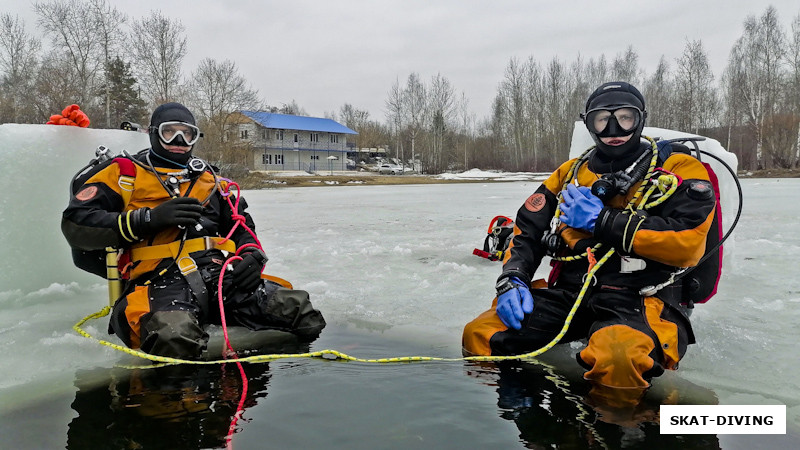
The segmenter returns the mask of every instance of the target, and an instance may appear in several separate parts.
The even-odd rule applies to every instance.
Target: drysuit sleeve
[[[675,153],[665,161],[663,168],[679,177],[680,184],[676,191],[662,204],[655,207],[645,213],[639,212],[634,214],[629,211],[605,207],[597,218],[594,235],[598,240],[609,243],[622,254],[636,255],[675,267],[690,267],[695,265],[704,254],[706,237],[714,218],[716,203],[716,197],[706,169],[698,160],[691,156]]]
[[[82,250],[95,250],[107,247],[120,247],[125,241],[119,231],[119,220],[124,204],[119,185],[120,172],[117,164],[112,164],[91,177],[71,198],[67,207],[62,214],[61,229],[63,234],[71,247]]]
[[[530,285],[533,275],[546,254],[546,249],[541,241],[545,233],[549,231],[551,221],[554,215],[558,202],[557,194],[561,189],[569,170],[575,161],[570,159],[548,177],[526,201],[519,209],[516,215],[513,238],[505,255],[501,278],[514,276]]]

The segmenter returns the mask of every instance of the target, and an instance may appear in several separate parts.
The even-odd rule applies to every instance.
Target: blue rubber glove
[[[593,232],[595,227],[595,223],[598,216],[604,205],[601,199],[591,193],[591,188],[582,186],[578,187],[570,183],[566,190],[562,191],[562,195],[564,202],[560,206],[561,213],[560,218],[561,222],[573,228],[581,229]]]
[[[512,289],[499,295],[497,300],[496,313],[504,324],[510,328],[517,330],[521,328],[521,322],[524,318],[524,314],[530,314],[533,310],[533,299],[529,289],[522,281],[515,277],[509,279],[516,286]]]

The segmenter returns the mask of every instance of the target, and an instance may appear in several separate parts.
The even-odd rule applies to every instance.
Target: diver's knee
[[[650,356],[655,347],[655,343],[649,335],[625,325],[612,325],[600,329],[593,333],[586,348],[576,355],[579,363],[588,370],[584,375],[585,379],[608,387],[627,388],[640,388],[650,386],[649,380],[662,374],[664,370],[661,365]]]
[[[199,357],[205,349],[208,341],[208,335],[201,327],[195,315],[188,311],[176,310],[174,311],[157,311],[151,314],[147,321],[143,323],[143,337],[141,345],[142,351],[155,355],[178,358],[186,358],[195,359]]]

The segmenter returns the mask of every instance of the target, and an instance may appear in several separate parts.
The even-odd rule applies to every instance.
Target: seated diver
[[[226,323],[256,330],[280,330],[289,332],[306,341],[316,339],[325,325],[323,315],[311,305],[307,291],[286,288],[261,277],[267,258],[260,246],[244,199],[227,192],[228,182],[219,178],[205,161],[193,156],[192,151],[201,134],[192,113],[180,103],[165,103],[154,109],[149,128],[151,147],[130,158],[118,158],[92,175],[71,198],[62,218],[62,232],[73,249],[89,251],[112,247],[124,250],[119,261],[123,278],[127,280],[122,297],[114,304],[109,327],[127,346],[157,355],[180,358],[198,358],[207,346],[208,336],[204,326],[221,322],[217,298],[218,289],[222,290]],[[219,278],[226,257],[223,251],[240,256],[225,273],[220,287]],[[124,176],[132,167],[136,175],[125,183]]]
[[[592,383],[594,394],[637,402],[653,378],[675,368],[694,338],[689,318],[681,305],[680,286],[667,284],[655,292],[646,292],[646,287],[662,285],[677,269],[695,266],[704,254],[706,239],[714,217],[716,201],[707,170],[695,157],[675,152],[656,165],[676,178],[677,189],[655,207],[639,209],[638,189],[655,172],[645,169],[623,192],[599,190],[595,182],[611,174],[633,175],[637,167],[650,167],[657,154],[652,143],[641,140],[646,114],[644,97],[636,88],[625,82],[604,83],[589,96],[582,118],[596,145],[583,157],[564,162],[520,207],[515,220],[516,227],[496,285],[497,295],[490,309],[466,325],[462,337],[464,355],[516,355],[536,351],[557,338],[568,318],[572,320],[560,342],[588,339],[588,344],[575,357],[586,371],[583,377]],[[548,280],[533,280],[533,276],[544,256],[559,257]],[[612,247],[616,252],[591,276],[590,255],[599,259]],[[587,276],[594,277],[574,317],[569,315]]]

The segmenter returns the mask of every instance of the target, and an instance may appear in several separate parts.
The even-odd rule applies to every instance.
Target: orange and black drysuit
[[[255,244],[255,240],[242,225],[236,228],[228,241],[223,239],[234,227],[235,219],[243,220],[251,230],[255,229],[244,199],[240,199],[237,211],[233,211],[224,195],[226,184],[209,170],[191,175],[177,168],[151,166],[144,151],[136,155],[135,177],[126,176],[122,167],[134,164],[130,159],[116,160],[90,177],[71,199],[62,217],[62,231],[73,249],[94,250],[110,247],[124,249],[119,268],[127,282],[124,296],[114,304],[110,327],[128,346],[158,355],[181,357],[197,357],[204,349],[208,338],[203,325],[221,323],[216,298],[219,274],[226,258],[224,251],[230,253],[247,244]],[[305,291],[289,289],[265,281],[253,292],[244,292],[233,286],[226,271],[223,290],[227,323],[255,329],[276,329],[289,331],[303,338],[315,338],[326,324],[322,315],[313,308]],[[138,235],[137,214],[129,213],[144,208],[154,208],[171,199],[166,174],[172,174],[178,182],[180,196],[196,198],[203,204],[203,213],[196,227],[170,227],[149,235]]]
[[[706,237],[714,217],[716,201],[707,171],[697,159],[684,153],[672,153],[659,163],[663,173],[673,173],[681,184],[664,202],[646,210],[626,207],[643,181],[633,185],[626,194],[610,198],[598,216],[593,233],[560,225],[558,232],[564,245],[558,256],[578,255],[599,243],[603,244],[596,251],[598,260],[610,247],[616,251],[596,272],[596,278],[572,320],[563,342],[588,339],[588,344],[577,356],[578,362],[587,369],[584,377],[601,386],[645,389],[650,379],[668,369],[675,369],[688,344],[695,343],[687,313],[681,305],[680,288],[673,284],[650,296],[640,296],[640,289],[664,283],[676,269],[694,266],[704,254]],[[553,262],[549,280],[531,280],[547,251],[542,239],[549,230],[558,204],[558,195],[567,181],[574,159],[563,164],[529,197],[517,213],[513,238],[505,258],[501,278],[516,277],[529,285],[534,301],[533,313],[526,314],[518,331],[506,327],[495,313],[497,298],[491,308],[466,325],[463,336],[463,347],[465,355],[515,355],[534,351],[548,344],[561,330],[576,299],[589,268],[588,258]],[[590,170],[593,154],[575,170],[573,182],[581,186],[591,186],[603,173]]]

